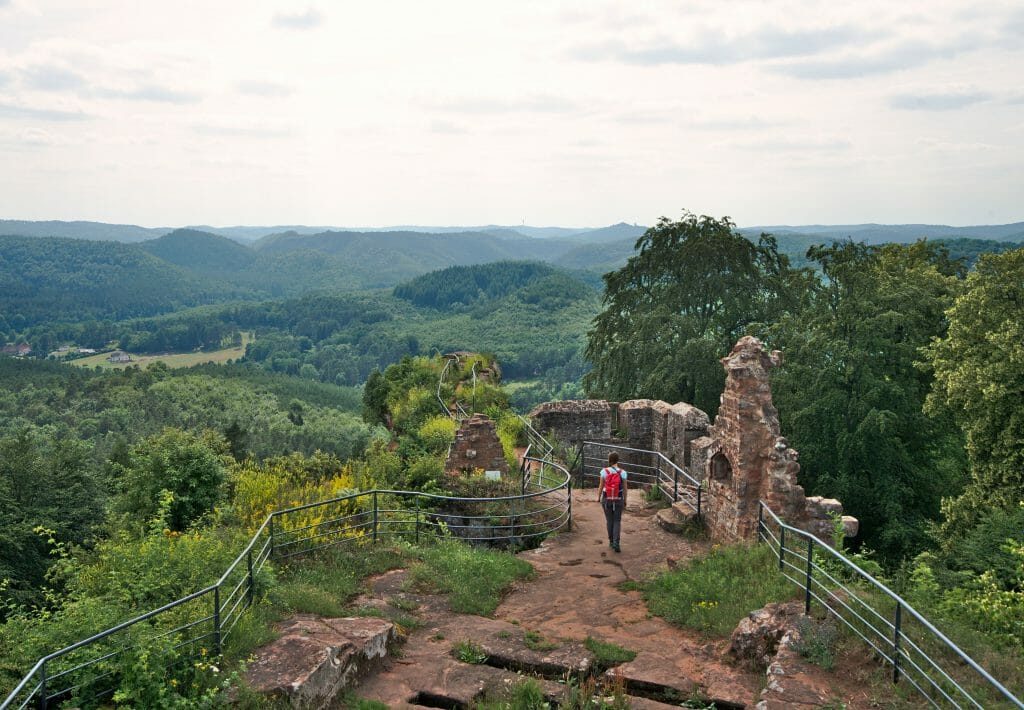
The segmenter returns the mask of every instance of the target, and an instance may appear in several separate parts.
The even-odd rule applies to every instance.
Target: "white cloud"
[[[583,44],[571,50],[571,55],[577,59],[589,61],[615,61],[633,65],[697,64],[725,65],[758,60],[811,55],[869,41],[875,36],[855,26],[840,26],[804,29],[787,29],[769,25],[744,34],[728,35],[716,32],[691,33],[683,37],[655,36],[644,40],[627,42],[615,39],[596,44]]]
[[[93,117],[80,110],[22,105],[0,102],[0,118],[17,119],[25,119],[47,121],[80,121],[87,120]]]
[[[245,80],[240,80],[236,83],[236,87],[239,92],[247,95],[270,98],[284,98],[292,95],[295,91],[295,87],[286,83],[257,79],[247,79]]]
[[[318,28],[324,23],[325,19],[324,15],[319,11],[313,8],[310,8],[300,13],[279,13],[274,16],[272,22],[273,26],[284,29],[295,30],[308,30]]]
[[[893,108],[898,109],[924,111],[950,111],[972,106],[976,104],[989,101],[993,98],[989,93],[981,91],[951,91],[947,92],[927,93],[906,93],[896,94],[888,97],[888,104]]]

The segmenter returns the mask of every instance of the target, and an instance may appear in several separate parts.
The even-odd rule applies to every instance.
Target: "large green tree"
[[[786,257],[778,253],[774,239],[764,234],[756,245],[738,233],[729,217],[718,219],[686,213],[677,221],[662,218],[635,243],[636,252],[620,270],[605,274],[604,308],[592,322],[585,354],[594,367],[583,382],[590,394],[615,399],[648,397],[672,401],[688,401],[714,416],[725,377],[718,360],[755,324],[775,319],[786,302],[787,287],[796,274],[790,271]]]
[[[786,355],[782,369],[773,377],[773,396],[780,413],[782,428],[801,455],[800,483],[811,493],[837,497],[861,522],[861,540],[893,562],[927,544],[927,522],[938,518],[941,497],[961,484],[963,468],[959,436],[947,417],[929,418],[922,409],[933,378],[929,370],[915,365],[922,347],[945,332],[945,313],[958,287],[959,268],[942,249],[923,241],[910,245],[869,246],[848,241],[809,249],[808,257],[820,266],[821,281],[811,292],[806,309],[773,327],[771,341]]]
[[[964,291],[948,311],[949,332],[930,346],[928,355],[935,372],[935,388],[928,405],[936,412],[948,408],[964,432],[972,477],[962,495],[944,502],[944,538],[961,535],[976,524],[989,510],[1013,508],[1024,500],[1024,248],[1005,253],[983,255],[966,281]]]

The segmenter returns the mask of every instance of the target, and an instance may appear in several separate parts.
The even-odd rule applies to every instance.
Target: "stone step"
[[[669,532],[675,534],[682,534],[696,524],[696,516],[686,503],[676,502],[669,507],[659,510],[655,517],[660,527]]]

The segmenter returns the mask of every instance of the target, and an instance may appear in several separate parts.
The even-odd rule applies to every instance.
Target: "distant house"
[[[107,361],[114,364],[121,363],[133,362],[132,357],[129,353],[122,351],[115,351],[108,356]]]
[[[87,348],[79,348],[77,353],[84,354],[94,354],[97,352],[95,349]]]
[[[27,344],[23,343],[21,344],[7,344],[2,349],[2,354],[18,357],[23,357],[31,352],[31,347]]]

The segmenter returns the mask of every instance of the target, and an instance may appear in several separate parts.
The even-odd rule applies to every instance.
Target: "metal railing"
[[[607,464],[607,456],[610,451],[619,452],[619,465],[627,472],[630,485],[639,483],[656,487],[662,497],[673,502],[682,502],[695,513],[698,518],[702,518],[702,487],[699,481],[658,451],[639,449],[613,444],[585,441],[582,448],[582,475],[584,484],[591,480],[596,486],[599,480],[600,472]]]
[[[894,684],[905,678],[932,707],[1003,707],[1024,708],[1024,703],[905,601],[838,551],[810,533],[784,523],[763,501],[759,501],[758,539],[771,547],[778,561],[780,573],[804,591],[805,614],[810,614],[815,603],[843,624],[870,646],[878,657],[891,667]]]
[[[542,459],[549,459],[553,456],[554,448],[550,442],[541,434],[535,429],[527,418],[520,414],[516,414],[522,425],[524,434],[528,444],[528,450],[533,449],[537,452],[537,456]]]
[[[219,656],[243,612],[254,603],[261,587],[261,574],[269,561],[282,561],[339,544],[359,545],[391,537],[418,542],[424,537],[450,535],[475,543],[527,545],[557,530],[571,527],[572,494],[569,470],[554,461],[524,456],[524,481],[511,484],[519,494],[488,498],[455,497],[403,490],[371,490],[273,512],[266,519],[243,550],[215,584],[42,657],[0,704],[0,708],[53,708],[72,698],[94,702],[110,697],[117,688],[120,665],[131,660],[136,651],[161,641],[182,661]]]

